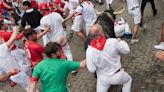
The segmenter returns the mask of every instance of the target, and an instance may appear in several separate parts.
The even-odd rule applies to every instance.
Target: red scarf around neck
[[[104,37],[99,37],[101,38],[96,38],[91,41],[90,45],[95,48],[99,50],[103,50],[106,42],[106,38]]]

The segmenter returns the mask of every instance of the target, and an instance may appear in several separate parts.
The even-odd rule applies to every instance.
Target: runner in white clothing
[[[85,35],[82,28],[84,25],[83,21],[84,22],[83,20],[82,13],[78,13],[74,15],[76,16],[73,17],[73,24],[71,28],[71,30],[75,32],[77,36],[81,38],[83,42],[84,41],[85,43],[86,37],[85,39]],[[63,12],[67,12],[67,10],[69,10],[69,14],[70,14],[75,11],[75,10],[79,4],[79,0],[69,0],[65,5],[63,10],[60,6],[56,5],[57,9],[58,9]],[[72,37],[73,33],[72,31],[70,34],[70,37]]]
[[[122,91],[125,92],[131,92],[131,85],[132,79],[130,75],[124,71],[124,70],[121,66],[120,58],[121,58],[120,54],[125,54],[129,53],[130,50],[128,45],[125,41],[118,39],[114,38],[110,38],[106,39],[104,36],[104,34],[100,25],[97,24],[91,28],[90,32],[91,34],[94,38],[91,42],[87,49],[86,54],[87,66],[88,70],[92,73],[95,73],[96,71],[97,77],[97,91],[95,92],[107,92],[109,87],[112,85],[114,85],[123,84],[123,88]]]
[[[97,19],[97,15],[96,14],[93,3],[87,0],[80,0],[80,4],[72,14],[68,16],[65,20],[66,21],[73,17],[75,14],[80,13],[78,14],[82,13],[83,18],[85,22],[86,30],[86,36],[88,36],[90,28],[92,27],[90,26],[94,26],[93,25]]]
[[[127,0],[128,9],[128,13],[132,15],[134,20],[134,24],[135,24],[133,28],[133,34],[131,42],[131,44],[135,44],[134,43],[139,41],[140,40],[136,39],[136,36],[139,29],[139,25],[141,22],[141,13],[140,9],[139,2],[138,0]]]
[[[7,73],[14,69],[15,69],[19,71],[21,72],[17,72],[16,74],[10,76],[10,80],[12,80],[12,82],[16,83],[24,87],[27,92],[29,92],[29,85],[30,81],[28,76],[24,73],[24,71],[20,71],[20,66],[19,66],[18,62],[11,54],[10,48],[15,41],[17,37],[18,32],[18,28],[14,28],[14,29],[13,33],[8,41],[4,43],[0,38],[0,52],[4,52],[0,54],[0,67],[3,68],[3,72]]]
[[[62,17],[59,13],[49,11],[47,5],[44,6],[44,4],[42,4],[45,9],[41,10],[44,12],[44,16],[42,18],[40,22],[41,26],[48,25],[50,26],[50,32],[49,32],[44,36],[43,37],[43,42],[45,47],[47,43],[50,42],[57,42],[58,37],[62,37],[61,36],[65,39],[67,40],[65,36],[64,35],[64,29],[63,27],[65,23],[64,24],[64,19]],[[67,53],[63,53],[66,55],[67,59],[71,60],[72,62],[73,58],[70,50],[69,44],[67,44],[65,45],[69,48],[68,49],[64,49],[62,50],[66,50],[68,51],[63,51]]]

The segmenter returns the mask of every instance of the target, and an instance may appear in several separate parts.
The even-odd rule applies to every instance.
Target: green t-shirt
[[[34,69],[33,74],[32,76],[36,78],[39,78],[41,80],[42,86],[42,92],[68,92],[68,90],[66,84],[69,71],[70,72],[74,70],[77,70],[80,66],[80,62],[73,62],[66,60],[55,59],[51,58],[48,58],[44,60],[37,65]]]

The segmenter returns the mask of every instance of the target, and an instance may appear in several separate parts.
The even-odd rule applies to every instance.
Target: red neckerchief
[[[104,47],[106,42],[106,38],[104,37],[99,37],[101,38],[96,38],[91,41],[90,44],[91,46],[99,50],[103,50]]]

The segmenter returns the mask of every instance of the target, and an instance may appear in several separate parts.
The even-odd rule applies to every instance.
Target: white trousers
[[[19,72],[19,73],[15,75],[10,77],[11,80],[21,86],[27,91],[25,92],[29,92],[30,83],[30,79],[28,75],[27,75],[23,72]]]
[[[67,43],[66,45],[62,47],[64,53],[67,58],[67,60],[71,60],[72,62],[73,58],[70,48],[69,44]],[[58,42],[59,39],[58,38],[62,36],[63,37],[66,39],[66,37],[62,35],[60,36],[59,36],[56,38],[51,39],[51,43],[52,42]],[[48,42],[50,42],[50,40],[47,39],[46,36],[47,35],[43,36],[43,42],[46,43],[45,45],[44,43],[44,47]]]
[[[73,61],[73,57],[71,52],[69,44],[67,43],[66,45],[62,47],[62,49],[67,59],[68,60]]]
[[[111,85],[116,85],[120,84],[123,85],[122,92],[131,92],[131,87],[132,79],[130,75],[123,70],[125,69],[121,69],[119,72],[113,75],[108,76],[106,75],[101,75],[103,74],[99,75],[98,74],[97,81],[97,91],[95,92],[107,92]]]

